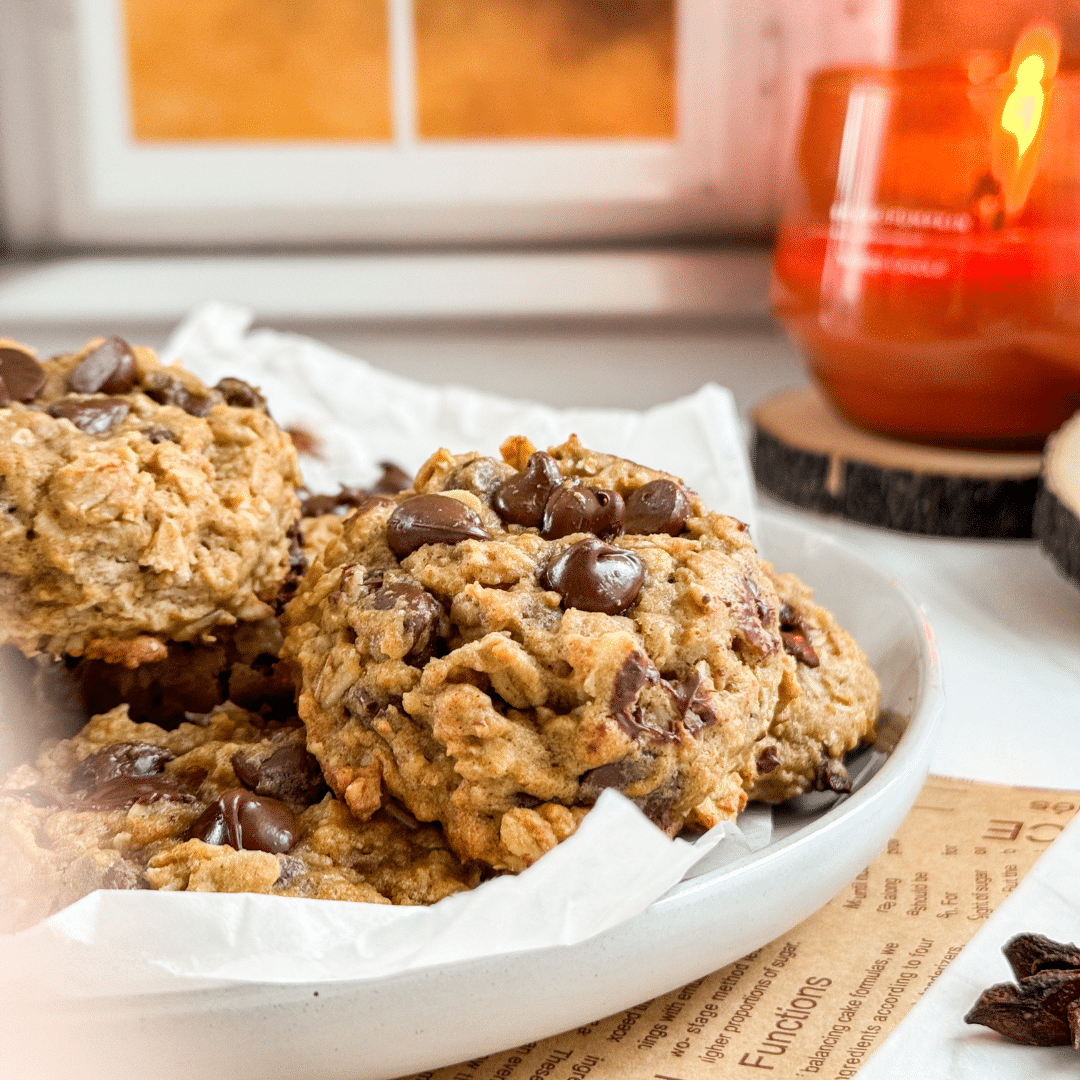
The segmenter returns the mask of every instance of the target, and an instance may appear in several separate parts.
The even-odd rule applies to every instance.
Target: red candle
[[[894,437],[951,445],[1008,448],[1035,447],[1080,406],[1080,147],[1080,77],[1057,74],[1056,40],[1041,26],[1023,36],[1009,65],[987,54],[951,64],[895,71],[872,68],[827,71],[813,79],[800,147],[798,184],[776,246],[773,289],[774,309],[806,354],[810,370],[843,413],[860,426]]]

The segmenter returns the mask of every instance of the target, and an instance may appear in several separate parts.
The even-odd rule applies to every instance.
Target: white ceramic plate
[[[79,1002],[75,1009],[21,1017],[0,1052],[8,1061],[2,1075],[71,1080],[146,1080],[382,1080],[469,1059],[555,1034],[606,1016],[716,970],[784,933],[837,894],[884,846],[913,804],[925,778],[943,701],[933,637],[920,609],[897,584],[829,538],[766,516],[761,523],[763,548],[779,569],[796,571],[860,643],[882,681],[886,736],[855,763],[856,792],[824,807],[816,795],[777,816],[777,839],[767,848],[719,870],[685,881],[636,918],[577,946],[498,956],[361,983],[294,984]]]

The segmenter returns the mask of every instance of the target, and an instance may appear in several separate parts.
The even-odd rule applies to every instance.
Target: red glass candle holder
[[[810,372],[844,416],[857,425],[887,436],[939,445],[997,449],[1035,449],[1080,406],[1080,76],[1056,73],[1056,54],[1048,61],[1020,67],[984,54],[951,64],[900,70],[868,67],[827,70],[812,79],[798,151],[796,178],[774,252],[773,309],[804,352]]]

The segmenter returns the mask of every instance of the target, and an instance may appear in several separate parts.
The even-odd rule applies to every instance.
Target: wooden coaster
[[[1044,471],[1034,511],[1034,533],[1041,545],[1065,575],[1080,585],[1080,414],[1076,414],[1048,442],[1044,456]]]
[[[863,432],[841,417],[815,386],[777,394],[753,409],[752,457],[758,485],[778,498],[812,510],[841,515],[854,521],[912,533],[953,537],[1030,538],[1033,534],[1033,512],[1038,488],[1041,457],[1038,453],[1003,453],[945,449],[902,442]]]

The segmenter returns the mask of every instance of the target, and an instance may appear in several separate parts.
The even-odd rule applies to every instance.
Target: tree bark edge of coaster
[[[922,535],[962,538],[1031,539],[1041,459],[1038,453],[1000,453],[925,447],[876,436],[855,427],[838,414],[815,387],[775,394],[753,409],[751,452],[755,478],[761,488],[784,502],[865,524]]]

